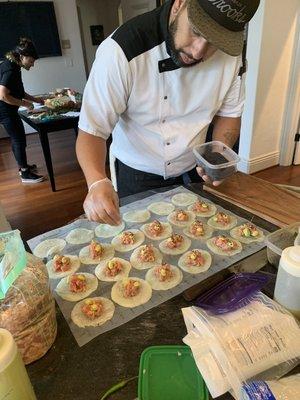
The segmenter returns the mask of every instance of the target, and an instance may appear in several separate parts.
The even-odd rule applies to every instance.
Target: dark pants
[[[148,190],[155,189],[161,187],[165,187],[173,185],[179,185],[186,184],[192,182],[203,182],[199,175],[197,173],[195,168],[188,172],[183,175],[177,177],[171,178],[165,180],[162,176],[150,173],[143,172],[132,168],[124,164],[120,161],[116,159],[116,170],[118,191],[118,195],[120,198]]]
[[[7,133],[11,139],[12,150],[16,160],[20,168],[27,168],[26,143],[26,137],[24,127],[21,119],[18,114],[13,114],[13,115],[0,118],[0,122],[4,127]]]

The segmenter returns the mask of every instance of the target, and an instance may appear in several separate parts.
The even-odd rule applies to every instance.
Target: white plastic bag
[[[201,308],[193,307],[186,308],[182,310],[188,333],[182,341],[191,347],[197,365],[213,398],[220,396],[230,390],[236,399],[240,399],[242,385],[250,378],[258,376],[263,373],[258,379],[276,379],[291,370],[300,361],[300,328],[293,316],[276,303],[260,292],[253,297],[246,306],[233,312],[219,315],[211,315]]]

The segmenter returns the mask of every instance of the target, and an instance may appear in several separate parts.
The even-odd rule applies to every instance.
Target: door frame
[[[291,65],[289,82],[288,87],[288,95],[286,101],[286,105],[283,119],[282,132],[280,143],[280,147],[279,164],[282,166],[288,166],[292,165],[295,146],[295,135],[297,132],[300,113],[300,73],[299,75],[300,67],[300,13],[299,11],[296,20],[296,25],[295,38],[293,52],[293,57]]]

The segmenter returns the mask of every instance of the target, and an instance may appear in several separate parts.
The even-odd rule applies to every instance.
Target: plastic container
[[[0,399],[11,400],[36,400],[36,398],[20,354],[17,349],[16,344],[10,332],[4,329],[0,329]]]
[[[196,146],[192,149],[194,154],[198,165],[203,168],[212,181],[216,181],[221,180],[230,176],[236,172],[237,168],[237,164],[240,159],[239,157],[233,150],[223,143],[218,141],[213,141]]]
[[[233,275],[196,299],[196,305],[214,314],[221,314],[234,311],[244,306],[254,294],[262,289],[267,284],[269,279],[267,276],[260,273],[239,273]]]
[[[185,399],[192,400],[208,400],[208,392],[202,377],[197,368],[191,351],[189,347],[180,345],[181,346],[155,346],[146,348],[143,352],[140,359],[138,394],[139,400],[181,400]]]
[[[299,233],[300,227],[300,221],[290,225],[284,228],[278,230],[267,235],[265,240],[267,247],[267,257],[269,262],[276,267],[278,267],[280,258],[283,250],[288,247],[293,246],[297,237]]]
[[[278,272],[275,286],[274,297],[275,300],[291,312],[296,318],[300,319],[300,246],[293,246],[285,249],[283,251],[280,259]]]

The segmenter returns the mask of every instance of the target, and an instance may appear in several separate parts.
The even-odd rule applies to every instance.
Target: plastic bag
[[[26,265],[26,254],[24,246],[18,230],[6,232],[4,233],[0,233],[0,299],[3,299],[11,286],[24,269]]]
[[[242,390],[242,400],[300,400],[300,374],[296,374],[280,379],[276,381],[257,381],[251,382],[245,385]]]
[[[233,312],[219,315],[213,315],[200,308],[190,307],[182,310],[188,333],[182,341],[190,346],[199,369],[213,398],[220,396],[230,390],[236,399],[240,399],[241,389],[244,383],[250,378],[266,380],[279,378],[288,372],[297,365],[300,359],[300,328],[293,316],[275,302],[260,292],[253,296],[247,305]]]
[[[54,300],[50,291],[48,275],[46,267],[40,259],[26,252],[27,263],[25,268],[8,291],[4,299],[0,301],[0,327],[9,330],[15,339],[24,361],[27,364],[32,362],[43,356],[48,350],[54,342],[57,331],[57,327]]]

